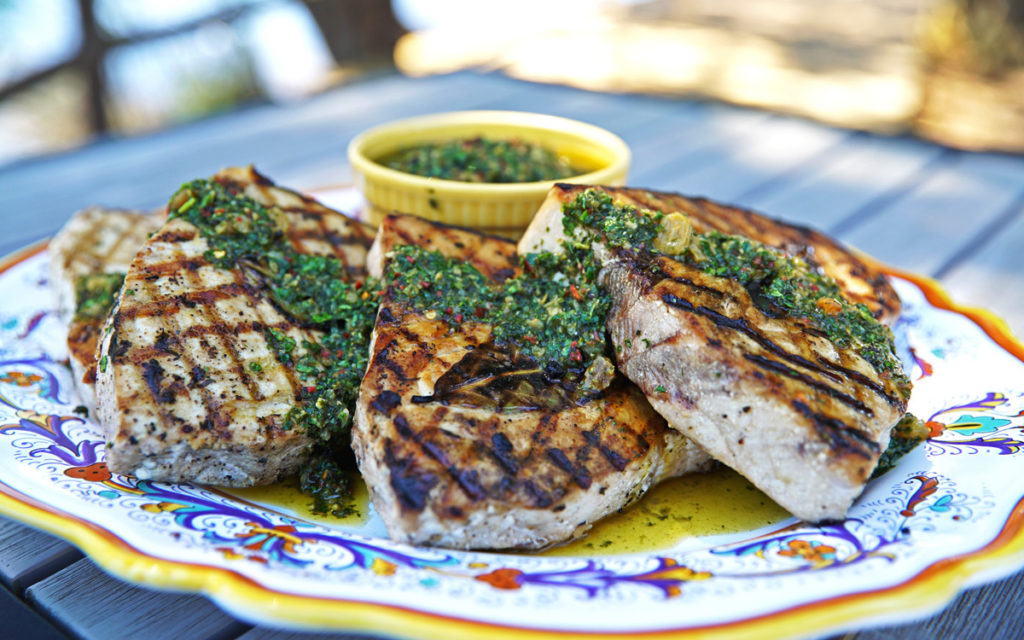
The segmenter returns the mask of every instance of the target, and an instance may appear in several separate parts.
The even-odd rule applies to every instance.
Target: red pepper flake
[[[410,265],[415,264],[415,259],[413,256],[409,255],[410,256],[406,256],[406,259]]]
[[[363,282],[361,281],[356,281],[354,285],[354,288],[357,289],[357,290],[362,288],[363,286]]]
[[[243,218],[241,215],[237,215],[239,216],[236,216],[236,220],[240,222],[244,219]]]
[[[334,355],[338,358],[342,358],[343,357],[343,353],[341,350],[337,350]]]
[[[449,314],[449,315],[453,313],[453,310],[451,306],[449,306],[445,308],[445,313]]]
[[[570,284],[569,291],[574,298],[578,301],[582,301],[583,297],[577,289],[575,284]]]
[[[531,335],[528,335],[523,338],[532,344],[536,344],[538,341],[536,337]]]
[[[320,353],[320,357],[324,359],[328,358],[330,356],[330,352],[326,349],[322,349]]]
[[[351,336],[350,332],[343,332],[342,336],[346,339],[349,339]]]
[[[307,386],[306,389],[307,392],[311,394],[315,392],[315,387],[313,386]]]
[[[377,292],[377,295],[382,296],[386,293],[386,289],[382,289]]]
[[[419,284],[420,284],[421,288],[425,289],[430,287],[431,283],[430,282],[421,280]]]
[[[463,313],[459,313],[454,316],[455,323],[461,323],[463,318]]]
[[[571,342],[570,346],[573,350],[574,349],[578,348],[578,341],[575,340]]]
[[[483,318],[486,314],[486,310],[482,307],[476,307],[474,311],[475,316],[478,318]]]
[[[570,359],[576,362],[580,362],[582,360],[582,356],[581,352],[577,349],[572,352],[570,356]]]

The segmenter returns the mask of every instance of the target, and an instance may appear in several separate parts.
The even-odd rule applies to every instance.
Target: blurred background
[[[708,98],[790,113],[841,126],[882,133],[911,134],[959,148],[1024,152],[1024,0],[519,0],[499,3],[470,0],[15,0],[0,0],[0,165],[81,146],[99,138],[141,135],[224,111],[267,102],[297,101],[337,85],[384,72],[424,75],[467,69],[496,71],[531,81],[567,84],[594,90]]]

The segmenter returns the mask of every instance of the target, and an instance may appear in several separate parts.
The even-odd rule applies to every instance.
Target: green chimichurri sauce
[[[296,323],[323,331],[317,343],[305,341],[301,344],[278,329],[268,328],[265,335],[279,362],[294,369],[303,385],[300,402],[286,414],[283,427],[304,429],[316,441],[311,460],[299,474],[302,489],[314,498],[314,510],[342,515],[350,512],[351,503],[346,471],[338,461],[338,453],[347,447],[353,406],[368,357],[368,344],[378,304],[377,287],[370,281],[351,278],[342,263],[334,257],[299,254],[286,238],[287,218],[280,209],[265,206],[231,187],[210,180],[197,180],[183,186],[169,203],[170,218],[184,218],[198,228],[210,245],[205,257],[218,267],[242,269],[259,282],[273,302]]]
[[[102,320],[108,315],[123,284],[125,273],[97,273],[79,276],[75,282],[75,295],[76,307],[74,316],[76,320]]]
[[[602,389],[610,380],[613,368],[605,356],[608,350],[604,326],[611,299],[595,282],[599,268],[589,248],[568,247],[564,256],[548,253],[529,254],[521,258],[523,272],[498,285],[492,283],[474,267],[418,246],[401,246],[394,249],[386,268],[385,279],[395,300],[418,310],[430,311],[454,329],[465,323],[478,322],[493,325],[493,344],[531,362],[549,379],[573,383],[584,394]]]
[[[402,150],[386,158],[381,162],[387,167],[410,174],[456,181],[480,183],[518,183],[564,179],[584,172],[570,165],[567,159],[543,147],[515,139],[507,140],[496,140],[480,137],[433,144],[425,144]]]
[[[710,275],[730,278],[746,288],[756,306],[768,315],[784,315],[821,331],[838,347],[853,349],[884,377],[893,379],[901,393],[909,394],[910,383],[895,352],[891,330],[876,320],[865,305],[852,303],[844,298],[838,285],[833,279],[811,268],[805,261],[748,238],[711,231],[705,233],[696,233],[671,256]],[[566,234],[571,236],[579,228],[598,235],[609,246],[628,249],[640,253],[661,253],[656,248],[663,226],[664,214],[615,203],[611,195],[589,188],[563,207],[563,222]]]
[[[873,478],[880,476],[895,466],[898,460],[926,440],[929,434],[929,429],[922,420],[908,412],[891,430],[889,445],[880,458],[872,477]]]

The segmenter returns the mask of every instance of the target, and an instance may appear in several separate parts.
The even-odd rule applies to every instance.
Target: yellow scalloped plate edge
[[[742,640],[770,637],[808,636],[886,622],[903,623],[941,609],[974,579],[1008,574],[1024,563],[1024,499],[1018,502],[997,536],[979,550],[937,561],[907,581],[888,587],[813,602],[763,616],[716,625],[644,632],[588,633],[496,625],[478,621],[427,613],[388,604],[303,596],[273,591],[229,570],[210,566],[160,559],[145,554],[106,530],[53,508],[0,483],[0,512],[72,542],[104,570],[122,579],[154,588],[207,594],[225,608],[247,619],[311,629],[381,633],[438,640],[515,640],[581,637],[594,640],[632,638]],[[891,268],[866,257],[868,261],[890,274],[914,282],[934,306],[967,316],[1004,349],[1024,362],[1024,344],[1014,337],[1006,322],[986,310],[956,304],[934,279]],[[0,260],[0,274],[44,250],[48,241],[41,241]]]

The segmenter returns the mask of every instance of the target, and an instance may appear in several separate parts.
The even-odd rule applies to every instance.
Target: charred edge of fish
[[[798,400],[794,400],[791,404],[799,413],[812,422],[818,435],[834,449],[842,449],[860,456],[869,460],[876,458],[880,453],[880,446],[866,434],[854,427],[847,424],[836,418],[817,413],[806,404]]]
[[[873,410],[858,400],[828,385],[814,379],[807,375],[795,370],[783,363],[758,355],[748,353],[743,355],[747,360],[767,370],[775,372],[805,384],[856,410],[869,417],[875,416]]]
[[[432,473],[417,469],[415,456],[400,458],[395,455],[392,442],[389,438],[385,443],[385,463],[390,471],[390,484],[399,502],[405,509],[419,511],[423,511],[426,505],[428,495],[438,481],[438,477]]]

